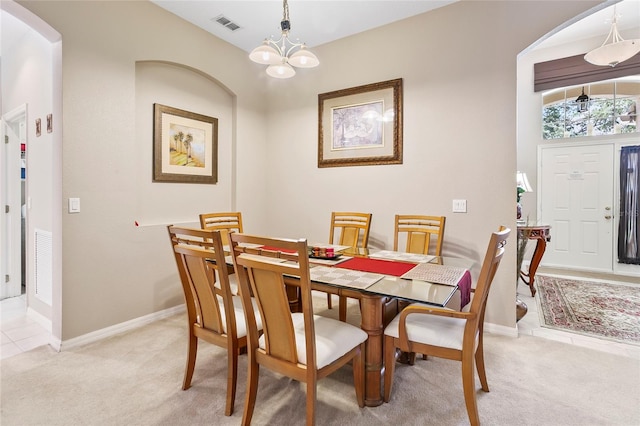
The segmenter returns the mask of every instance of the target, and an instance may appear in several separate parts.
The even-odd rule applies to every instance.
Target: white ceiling
[[[316,46],[432,10],[453,3],[458,0],[426,0],[394,1],[376,0],[371,1],[357,0],[353,1],[317,0],[289,0],[289,16],[291,24],[290,38],[294,41],[303,42],[310,47]],[[280,38],[280,24],[283,14],[283,1],[265,0],[252,1],[246,0],[225,1],[177,0],[150,0],[156,4],[228,42],[248,52],[259,45],[264,39],[271,36]],[[599,11],[555,34],[537,48],[549,47],[580,39],[601,35],[603,40],[609,31],[614,8],[610,7]],[[618,27],[623,38],[640,38],[640,0],[624,0],[616,5],[619,18]],[[232,32],[215,21],[220,14],[242,28]],[[634,28],[638,31],[626,32],[630,28]]]
[[[290,35],[293,41],[297,39],[311,47],[316,46],[450,4],[458,0],[417,0],[401,1],[369,0],[342,1],[328,0],[289,0],[289,12],[292,29]],[[150,0],[156,4],[226,41],[248,52],[260,44],[263,39],[272,35],[279,37],[283,9],[281,1],[267,0],[204,1],[200,0]],[[614,10],[612,6],[596,12],[558,32],[540,44],[535,48],[543,48],[601,35],[603,42],[609,30]],[[624,39],[640,38],[640,0],[624,0],[616,5],[620,32]],[[29,29],[20,21],[2,10],[0,24],[1,33],[0,55],[2,50],[8,51]],[[240,26],[240,30],[232,32],[214,21],[221,14]]]
[[[290,26],[290,40],[306,43],[310,48],[428,11],[452,3],[457,0],[364,1],[296,0],[288,0]],[[283,2],[268,0],[255,1],[241,0],[230,1],[150,0],[156,4],[245,51],[249,52],[267,38],[273,35],[277,40],[281,33],[280,26],[283,16]],[[215,18],[221,15],[238,25],[240,29],[232,31],[216,22]]]

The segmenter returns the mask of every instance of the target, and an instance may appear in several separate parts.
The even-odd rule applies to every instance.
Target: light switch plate
[[[68,201],[68,212],[71,213],[79,213],[80,211],[80,199],[78,198],[69,198]]]
[[[454,199],[453,202],[452,211],[455,212],[466,213],[467,211],[466,200],[460,199]]]

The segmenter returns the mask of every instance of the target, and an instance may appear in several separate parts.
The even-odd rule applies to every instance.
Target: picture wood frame
[[[319,131],[318,142],[318,168],[331,167],[397,164],[402,164],[402,120],[403,88],[402,79],[395,79],[326,93],[318,94]]]
[[[153,156],[153,182],[193,183],[216,184],[218,179],[218,119],[168,106],[154,103],[154,118],[153,137],[154,141]]]

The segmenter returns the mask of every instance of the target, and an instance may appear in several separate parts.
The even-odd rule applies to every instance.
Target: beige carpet
[[[1,426],[25,425],[240,425],[245,392],[246,357],[241,357],[236,409],[232,417],[224,417],[226,365],[223,351],[209,344],[201,343],[192,389],[181,391],[186,345],[185,316],[179,315],[112,338],[57,354],[47,346],[1,361]],[[486,425],[640,425],[640,364],[637,360],[533,337],[510,338],[487,334],[485,340],[485,354],[490,393],[477,392],[481,422]],[[320,382],[318,393],[317,425],[468,425],[462,394],[459,362],[431,358],[417,361],[415,366],[398,365],[391,403],[361,409],[357,406],[350,367],[346,367]],[[304,391],[302,385],[262,369],[253,425],[290,425],[304,423],[305,409]],[[326,302],[326,297],[317,297],[318,306]]]

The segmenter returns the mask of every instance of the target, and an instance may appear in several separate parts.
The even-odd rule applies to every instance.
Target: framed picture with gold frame
[[[218,119],[211,117],[155,103],[154,108],[154,126],[153,137],[154,141],[153,166],[153,182],[196,183],[217,184],[217,164],[218,154],[217,149]]]
[[[402,164],[402,79],[396,79],[325,93],[318,95],[319,126],[318,149],[318,168],[331,167],[373,165]]]

